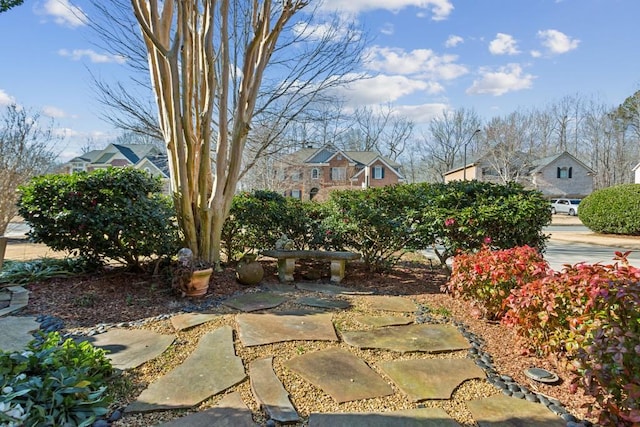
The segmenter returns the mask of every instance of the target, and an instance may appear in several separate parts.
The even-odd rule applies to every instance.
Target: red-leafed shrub
[[[635,426],[640,424],[640,269],[628,265],[625,254],[616,253],[617,257],[622,262],[621,266],[616,265],[611,272],[617,277],[602,286],[595,299],[593,310],[595,314],[593,336],[586,346],[578,350],[575,363],[581,376],[574,381],[584,388],[585,392],[595,397],[598,404],[602,409],[599,421],[602,425]]]
[[[462,254],[454,256],[452,274],[446,286],[446,290],[454,296],[480,303],[483,307],[487,318],[493,320],[502,318],[506,311],[505,300],[510,294],[511,290],[519,288],[547,274],[548,265],[538,250],[529,246],[521,246],[509,249],[499,250],[492,250],[486,246],[476,253]]]
[[[597,264],[592,265],[580,263],[524,285],[518,289],[514,289],[506,301],[508,310],[502,321],[508,325],[515,326],[519,334],[527,339],[538,354],[556,353],[571,356],[582,346],[594,327],[593,320],[594,301],[599,292],[615,277],[614,266]]]

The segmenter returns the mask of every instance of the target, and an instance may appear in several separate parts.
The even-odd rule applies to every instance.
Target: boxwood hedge
[[[640,235],[640,184],[624,184],[595,191],[584,199],[580,204],[579,217],[583,224],[593,231],[598,233],[632,235]]]

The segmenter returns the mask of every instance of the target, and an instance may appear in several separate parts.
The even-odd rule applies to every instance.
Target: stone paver
[[[342,332],[342,338],[347,344],[364,349],[384,349],[403,353],[417,351],[433,353],[448,351],[468,349],[470,344],[453,325],[446,325],[416,324],[418,325],[393,326],[365,331],[350,331]]]
[[[330,313],[319,313],[317,314],[293,315],[265,314],[237,314],[236,319],[240,339],[243,345],[248,346],[261,345],[284,341],[301,340],[338,341],[333,325]]]
[[[309,283],[301,282],[295,284],[295,287],[301,290],[324,293],[334,295],[367,295],[373,292],[367,291],[360,291],[345,287],[341,286],[323,283]]]
[[[185,313],[183,314],[179,314],[171,317],[171,322],[174,328],[179,331],[187,329],[208,322],[220,316],[214,314],[192,313]]]
[[[393,394],[393,389],[374,371],[362,360],[345,350],[334,348],[305,354],[285,362],[285,366],[297,373],[305,379],[328,394],[338,403],[370,398],[386,396]]]
[[[345,300],[324,298],[306,297],[297,299],[295,302],[298,304],[321,308],[332,309],[345,309],[351,306],[350,302]]]
[[[379,364],[382,369],[402,391],[414,402],[430,399],[450,399],[454,389],[464,381],[474,378],[485,378],[485,372],[469,359],[417,359],[409,360],[383,362]]]
[[[0,329],[2,332],[0,335],[0,350],[7,351],[20,351],[24,350],[29,342],[33,339],[32,332],[38,330],[40,325],[37,321],[35,317],[8,316],[0,318]]]
[[[456,422],[443,410],[439,408],[423,408],[417,409],[383,412],[351,413],[311,413],[309,419],[309,427],[390,427],[394,426],[403,427],[459,427],[460,425]]]
[[[158,427],[255,427],[259,425],[253,421],[252,413],[244,403],[241,398],[240,393],[234,392],[224,397],[215,407],[165,423],[159,425]]]
[[[480,427],[566,427],[566,422],[550,411],[543,405],[502,395],[492,396],[492,397],[474,400],[467,403],[469,410]]]
[[[362,299],[373,309],[376,310],[396,312],[415,312],[417,309],[417,305],[412,301],[404,297],[392,296],[368,296]]]
[[[153,383],[141,393],[137,400],[126,408],[125,412],[140,412],[164,409],[186,408],[194,406],[208,398],[242,381],[246,377],[242,361],[235,353],[233,343],[233,329],[229,326],[224,326],[202,336],[196,349],[183,363]]]
[[[288,298],[280,293],[266,292],[259,292],[257,293],[250,293],[229,298],[222,302],[226,306],[245,312],[249,312],[267,309],[276,307],[286,301]]]
[[[273,420],[283,423],[289,423],[298,421],[300,417],[289,399],[289,395],[273,370],[273,356],[253,361],[249,366],[249,373],[252,390],[255,397],[262,407]]]
[[[175,336],[171,335],[165,335],[155,332],[147,330],[134,330],[118,328],[113,328],[104,333],[82,338],[78,341],[88,341],[94,346],[105,350],[114,368],[125,370],[134,368],[161,355],[175,340]]]
[[[407,325],[413,323],[413,319],[408,317],[396,316],[375,316],[363,315],[361,316],[355,316],[354,320],[364,325],[374,327],[379,327],[394,326]]]

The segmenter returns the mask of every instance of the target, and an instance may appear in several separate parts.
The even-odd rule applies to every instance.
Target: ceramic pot
[[[262,279],[264,275],[264,271],[261,263],[255,260],[255,256],[246,256],[241,259],[236,268],[236,276],[239,283],[250,286],[258,284]]]
[[[212,267],[207,269],[194,271],[192,274],[191,279],[187,287],[185,294],[191,297],[204,296],[208,290],[210,277],[213,271]]]

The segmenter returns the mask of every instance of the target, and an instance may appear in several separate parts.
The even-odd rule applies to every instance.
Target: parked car
[[[551,214],[564,213],[569,215],[574,216],[578,214],[578,210],[581,199],[574,199],[560,198],[551,200]]]

